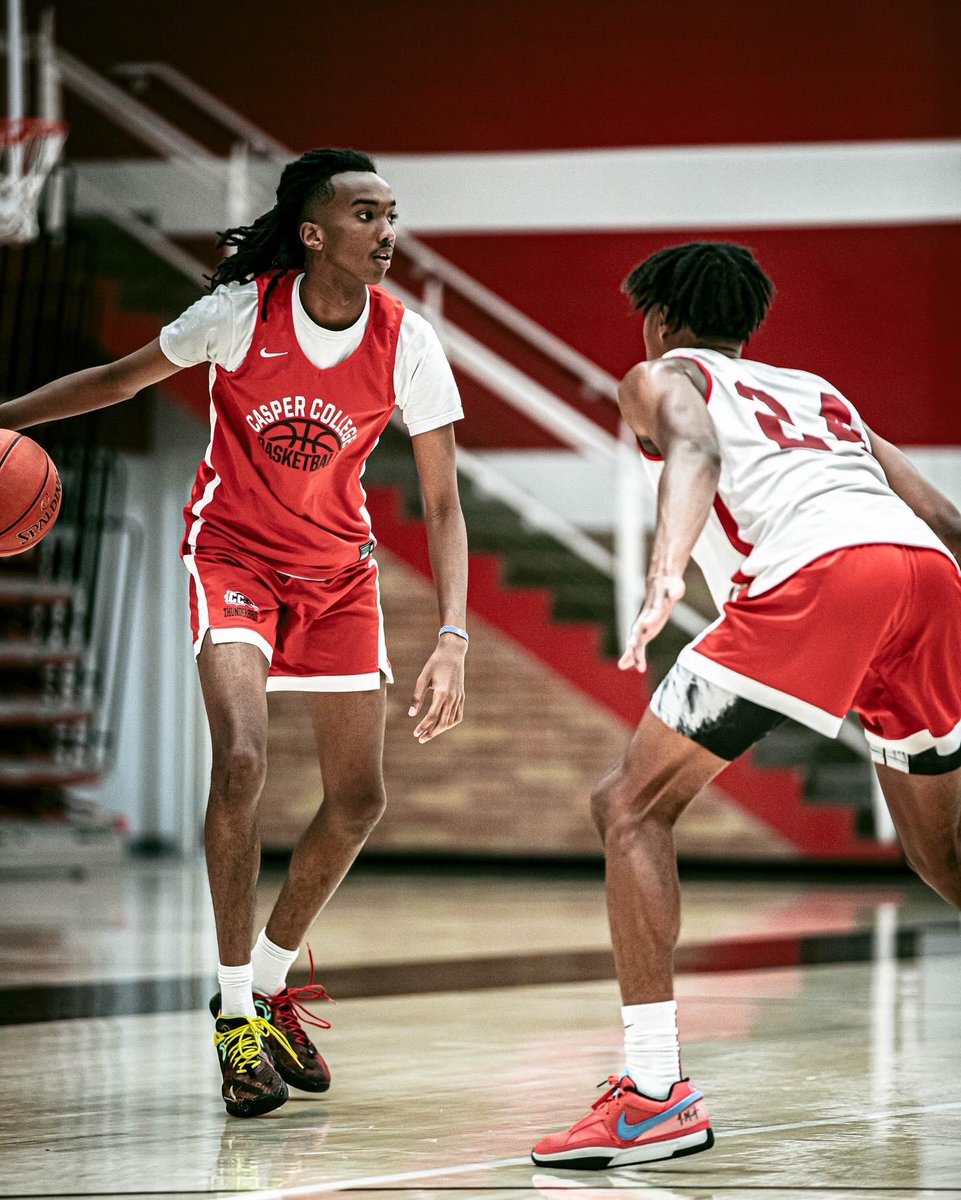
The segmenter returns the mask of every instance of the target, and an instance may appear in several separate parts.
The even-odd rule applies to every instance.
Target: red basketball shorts
[[[829,737],[836,736],[849,709],[859,714],[875,761],[908,772],[938,774],[961,766],[961,576],[954,562],[939,551],[891,545],[866,545],[839,550],[822,556],[773,589],[751,599],[745,592],[725,606],[723,615],[680,653],[677,666],[736,696],[793,719]]]
[[[195,655],[199,655],[205,636],[213,643],[247,642],[260,648],[270,664],[267,691],[311,691],[340,692],[377,690],[382,674],[392,683],[379,597],[378,568],[373,558],[354,564],[323,580],[308,580],[282,574],[252,558],[233,552],[202,552],[183,556],[189,575],[190,617]]]

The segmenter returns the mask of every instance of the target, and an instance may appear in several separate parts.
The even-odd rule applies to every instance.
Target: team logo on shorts
[[[260,608],[242,592],[228,589],[224,594],[224,617],[240,617],[255,621],[260,619]]]

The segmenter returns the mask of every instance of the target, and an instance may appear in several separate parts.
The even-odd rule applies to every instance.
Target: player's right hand
[[[631,628],[626,648],[618,663],[620,670],[634,669],[641,673],[646,671],[645,647],[661,630],[669,619],[675,603],[681,599],[686,591],[682,577],[669,575],[653,575],[648,581],[644,606]]]

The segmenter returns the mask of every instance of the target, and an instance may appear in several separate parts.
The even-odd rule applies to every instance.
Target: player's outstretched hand
[[[464,662],[466,646],[460,639],[451,637],[440,643],[429,659],[417,680],[408,715],[415,718],[419,713],[429,690],[432,694],[429,710],[413,730],[413,735],[422,744],[460,723],[463,718],[465,696],[464,687]]]
[[[681,599],[685,592],[685,583],[679,576],[655,575],[649,579],[643,608],[631,629],[626,648],[618,663],[620,670],[634,669],[641,673],[646,671],[645,647],[661,630],[669,619],[675,603]]]

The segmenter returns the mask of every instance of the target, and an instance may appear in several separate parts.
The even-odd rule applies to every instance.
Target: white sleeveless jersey
[[[747,585],[750,596],[766,592],[824,553],[850,546],[881,543],[933,548],[952,556],[930,528],[894,493],[869,446],[869,437],[859,414],[831,383],[811,373],[772,366],[698,348],[672,350],[663,357],[695,360],[709,381],[706,399],[720,445],[721,469],[713,511],[692,553],[720,611],[734,587]],[[645,461],[656,489],[663,461],[644,452]]]

